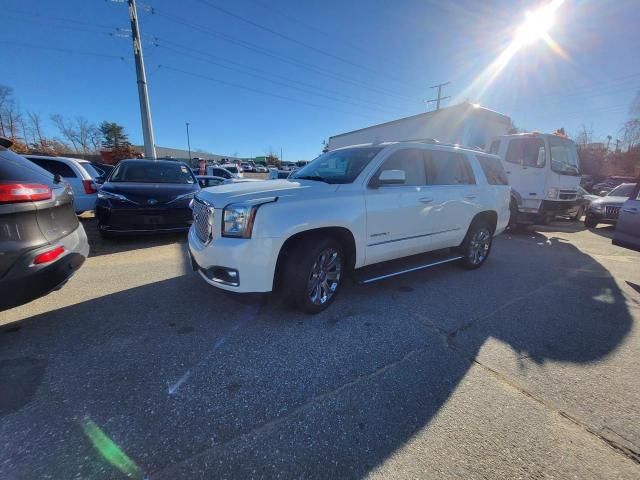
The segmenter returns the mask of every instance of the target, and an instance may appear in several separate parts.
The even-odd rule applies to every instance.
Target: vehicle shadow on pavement
[[[4,438],[11,438],[0,458],[0,477],[115,478],[126,475],[121,465],[84,435],[83,422],[92,422],[137,468],[132,476],[155,478],[244,478],[280,476],[290,478],[360,478],[379,468],[431,423],[468,373],[483,345],[492,338],[508,344],[519,359],[586,364],[611,354],[630,331],[632,320],[623,296],[607,269],[568,243],[533,233],[534,239],[502,240],[485,268],[466,273],[451,265],[368,286],[347,286],[331,309],[313,317],[294,312],[277,303],[266,304],[220,294],[193,273],[126,290],[43,314],[6,326],[12,333],[0,334],[0,372],[3,391],[15,391],[12,382],[22,382],[18,393],[2,400],[0,422]],[[18,381],[15,366],[36,365],[40,370]],[[513,459],[507,455],[501,461],[518,463],[519,447],[514,445]],[[489,288],[497,276],[500,287]]]
[[[186,243],[187,239],[187,233],[173,233],[149,236],[140,235],[136,236],[125,236],[110,238],[102,238],[99,233],[97,227],[97,222],[94,217],[79,217],[82,223],[88,238],[90,249],[89,257],[93,257],[110,254],[114,254],[133,250],[149,248],[175,243]]]

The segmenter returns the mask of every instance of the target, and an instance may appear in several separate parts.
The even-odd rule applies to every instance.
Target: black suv
[[[13,143],[0,136],[0,311],[23,304],[61,287],[84,262],[90,250],[84,228],[79,222],[74,210],[72,189],[58,176],[54,177],[48,172],[8,149]]]

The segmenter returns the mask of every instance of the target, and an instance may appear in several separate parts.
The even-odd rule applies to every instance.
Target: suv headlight
[[[547,195],[547,199],[556,199],[558,198],[559,190],[558,188],[552,188],[548,190]]]
[[[100,199],[113,200],[117,200],[125,202],[136,203],[123,195],[103,190],[99,190],[98,193],[98,198]]]
[[[240,238],[251,238],[255,218],[258,208],[265,203],[275,202],[278,197],[254,200],[249,202],[243,203],[231,204],[226,206],[223,211],[222,232],[222,236]]]
[[[603,204],[599,202],[597,203],[592,203],[590,206],[590,210],[597,212],[602,212],[603,208]]]
[[[194,192],[190,192],[183,194],[179,195],[173,199],[166,203],[170,204],[181,200],[192,200],[197,192],[198,191],[192,191]]]

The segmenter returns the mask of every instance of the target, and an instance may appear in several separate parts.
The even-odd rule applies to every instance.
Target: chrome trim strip
[[[367,245],[368,247],[397,242],[412,239],[431,236],[439,234],[451,232],[461,230],[460,228],[456,228],[452,229],[419,235],[412,236],[395,239],[369,244]]]
[[[213,286],[223,285],[226,286],[237,287],[240,285],[239,282],[228,282],[217,278],[209,279],[203,271],[203,269],[198,270],[198,272],[205,281],[209,284]]]
[[[189,230],[191,226],[186,226],[184,227],[158,228],[156,229],[125,229],[102,228],[100,229],[106,232],[121,233],[137,233],[158,232],[170,232],[174,231],[179,232],[185,232]]]
[[[422,265],[380,276],[370,278],[359,282],[361,284],[367,284],[407,273],[413,272],[439,265],[459,260],[465,257],[460,255],[432,262]]]

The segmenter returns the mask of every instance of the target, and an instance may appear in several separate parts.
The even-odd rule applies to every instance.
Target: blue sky
[[[364,0],[358,2],[294,0],[182,0],[145,0],[138,4],[157,145],[186,149],[185,121],[191,124],[192,147],[229,155],[252,156],[283,150],[284,160],[312,159],[321,151],[321,142],[331,135],[426,111],[424,100],[435,96],[430,85],[451,80],[443,92],[457,100],[469,99],[510,116],[520,128],[551,132],[562,125],[572,137],[584,123],[599,138],[617,134],[640,87],[640,10],[637,0],[564,1],[549,34],[567,54],[561,57],[541,41],[521,49],[492,84],[468,91],[468,87],[509,43],[526,10],[536,8],[540,1],[482,1]],[[142,139],[131,41],[121,29],[129,29],[127,4],[98,0],[4,0],[0,47],[3,61],[0,83],[11,86],[22,108],[43,114],[81,115],[97,123],[105,119],[123,124],[136,144]]]

